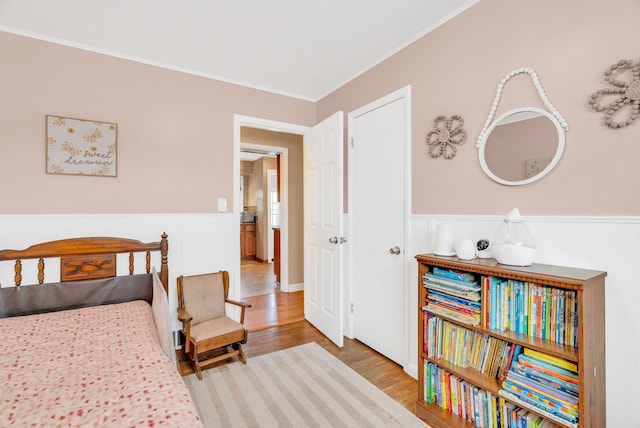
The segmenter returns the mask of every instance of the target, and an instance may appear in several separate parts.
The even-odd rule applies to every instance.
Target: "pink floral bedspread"
[[[0,426],[93,427],[184,427],[203,426],[188,390],[175,366],[162,352],[151,308],[145,301],[135,301],[126,303],[20,317],[0,319]]]

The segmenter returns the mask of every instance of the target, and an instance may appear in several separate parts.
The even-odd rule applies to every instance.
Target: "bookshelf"
[[[513,399],[503,398],[507,402],[518,406],[538,418],[542,417],[560,426],[585,428],[606,426],[605,327],[605,272],[541,264],[524,267],[502,265],[491,259],[460,260],[456,257],[448,257],[427,254],[416,256],[418,267],[419,302],[418,309],[418,399],[416,405],[416,415],[434,427],[472,427],[477,426],[465,418],[428,401],[425,390],[425,371],[438,370],[499,398],[504,377],[494,378],[486,375],[476,367],[465,367],[452,363],[437,353],[428,353],[424,343],[436,337],[429,334],[425,313],[437,318],[444,324],[466,333],[468,337],[480,335],[505,341],[507,346],[517,349],[528,349],[565,360],[577,366],[578,399],[577,424],[566,423],[550,416],[536,407]],[[572,324],[572,338],[556,337],[552,339],[537,337],[542,334],[531,335],[531,331],[522,331],[521,326],[508,328],[489,328],[487,311],[489,305],[484,295],[480,301],[482,309],[479,322],[475,325],[431,309],[426,305],[428,292],[423,283],[425,274],[433,274],[434,268],[472,274],[481,288],[481,296],[486,291],[483,284],[490,278],[498,278],[513,284],[518,282],[542,287],[545,293],[571,296],[576,301],[572,308],[578,320]]]

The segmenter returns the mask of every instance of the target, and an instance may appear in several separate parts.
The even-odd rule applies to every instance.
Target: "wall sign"
[[[46,115],[46,173],[51,174],[63,174],[117,177],[117,124],[111,123]]]

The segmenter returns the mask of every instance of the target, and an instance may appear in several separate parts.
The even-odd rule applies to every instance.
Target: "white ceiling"
[[[11,32],[204,76],[312,101],[316,101],[367,70],[473,4],[480,0],[327,0],[319,1],[295,0],[81,0],[0,0],[0,30]]]

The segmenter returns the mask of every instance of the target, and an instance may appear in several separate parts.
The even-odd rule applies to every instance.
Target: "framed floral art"
[[[113,123],[46,115],[46,173],[53,174],[79,175],[117,177],[117,124]]]

